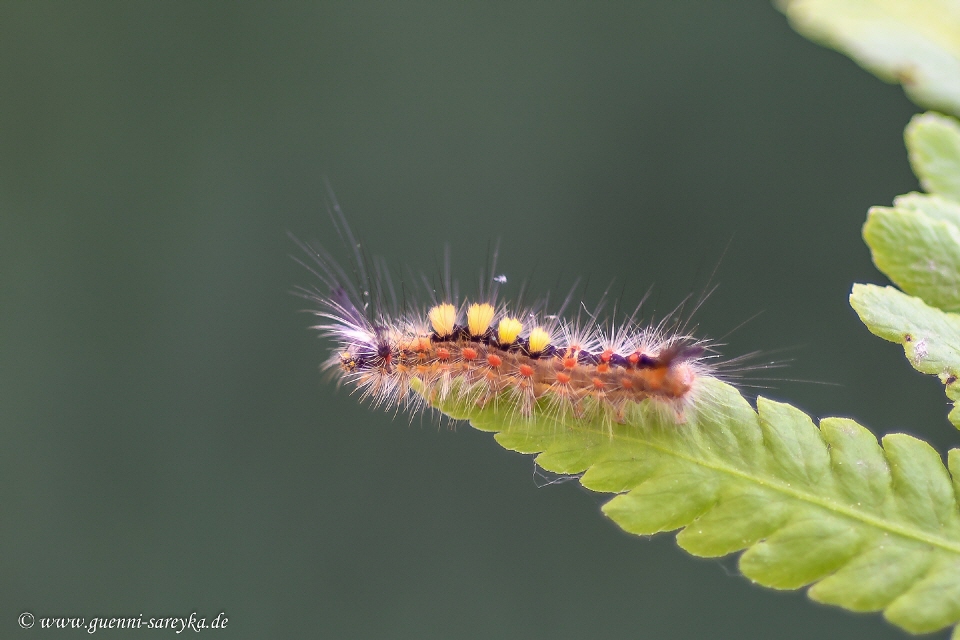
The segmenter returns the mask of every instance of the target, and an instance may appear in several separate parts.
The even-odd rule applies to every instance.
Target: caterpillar
[[[516,419],[531,419],[546,413],[558,418],[593,419],[624,423],[630,407],[646,401],[672,408],[678,424],[684,422],[685,409],[697,401],[699,383],[705,376],[714,376],[737,359],[720,363],[715,343],[690,334],[677,309],[657,323],[645,323],[637,319],[646,297],[622,320],[600,317],[606,295],[590,313],[582,303],[575,317],[563,317],[573,301],[574,288],[555,312],[549,313],[549,297],[527,304],[502,300],[498,294],[507,277],[496,273],[496,248],[475,296],[461,299],[450,276],[449,253],[440,287],[424,276],[401,279],[399,289],[384,260],[366,255],[335,200],[331,200],[330,217],[341,240],[352,252],[352,262],[346,270],[322,244],[297,243],[311,260],[297,260],[315,275],[320,284],[295,291],[313,304],[310,310],[320,320],[312,328],[335,345],[321,368],[373,406],[415,414],[452,399],[482,407],[492,402],[507,408],[507,414]]]

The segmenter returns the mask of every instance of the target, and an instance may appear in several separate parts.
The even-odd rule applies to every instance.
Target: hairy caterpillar
[[[384,260],[364,254],[338,205],[333,201],[330,215],[342,242],[352,250],[352,262],[346,270],[323,245],[297,242],[312,260],[302,263],[320,280],[320,285],[296,290],[315,306],[310,310],[321,320],[313,327],[336,344],[322,368],[359,393],[360,397],[375,406],[415,413],[451,399],[483,406],[491,402],[506,406],[509,414],[523,420],[546,412],[557,417],[596,418],[622,423],[630,406],[647,400],[673,408],[678,423],[683,422],[685,408],[695,402],[700,379],[716,375],[741,358],[720,363],[713,342],[692,336],[676,310],[658,323],[645,324],[637,320],[643,300],[633,313],[620,321],[599,318],[603,301],[590,313],[581,304],[575,318],[563,317],[573,300],[573,289],[556,311],[550,314],[546,297],[531,304],[502,301],[498,294],[507,277],[496,274],[496,250],[481,280],[477,295],[462,300],[449,274],[449,260],[439,288],[422,275],[417,286],[426,292],[422,300],[411,300],[411,278],[401,283],[401,296]]]

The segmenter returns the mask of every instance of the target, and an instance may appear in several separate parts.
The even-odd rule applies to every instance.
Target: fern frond
[[[898,197],[892,207],[872,207],[862,233],[877,267],[904,291],[870,285],[854,285],[849,301],[871,333],[902,345],[909,361],[918,371],[939,376],[954,407],[948,417],[960,429],[960,386],[957,382],[960,371],[960,313],[960,126],[954,118],[928,113],[913,117],[905,133],[911,164],[921,183],[931,194],[914,193]]]
[[[933,631],[960,622],[960,511],[956,500],[960,485],[960,449],[949,452],[950,474],[936,451],[924,442],[903,434],[887,435],[880,444],[871,432],[850,419],[824,418],[818,428],[805,413],[792,406],[760,398],[755,409],[732,387],[709,377],[700,381],[700,401],[678,425],[673,411],[649,400],[634,407],[625,424],[543,419],[513,422],[502,407],[446,404],[438,408],[452,417],[469,420],[477,429],[496,433],[495,439],[508,450],[536,454],[536,464],[553,473],[582,474],[579,481],[590,490],[618,494],[603,506],[603,512],[628,532],[643,535],[682,529],[676,537],[680,546],[696,556],[715,557],[743,550],[738,563],[743,574],[758,584],[778,589],[794,589],[809,585],[812,599],[857,611],[882,611],[889,621],[913,633]]]

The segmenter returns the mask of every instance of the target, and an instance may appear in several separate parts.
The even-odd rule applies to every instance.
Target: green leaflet
[[[932,218],[920,210],[906,210],[901,208],[871,207],[863,231],[863,235],[872,252],[874,262],[879,270],[885,274],[906,293],[913,295],[940,309],[953,312],[960,311],[960,228],[949,222]]]
[[[871,332],[880,337],[902,345],[908,360],[918,371],[939,376],[945,385],[948,398],[955,401],[960,400],[960,385],[956,382],[960,376],[960,315],[945,312],[928,305],[918,298],[907,295],[891,287],[881,287],[874,285],[855,284],[850,297],[851,305]],[[960,428],[960,409],[955,405],[948,417],[954,425]]]
[[[960,448],[950,451],[948,472],[936,451],[924,442],[902,434],[887,435],[880,444],[872,433],[850,419],[823,419],[818,428],[807,415],[792,406],[759,398],[756,411],[733,387],[711,378],[702,378],[696,391],[697,402],[685,411],[685,421],[678,424],[672,409],[650,400],[632,407],[625,425],[542,417],[529,420],[511,420],[508,405],[479,407],[450,401],[439,408],[452,417],[469,420],[479,430],[495,432],[497,441],[508,450],[538,454],[535,461],[547,471],[581,475],[580,482],[591,490],[618,494],[603,507],[603,512],[627,531],[644,536],[679,529],[677,543],[693,555],[715,557],[742,550],[740,570],[755,583],[778,589],[794,589],[813,584],[808,593],[813,599],[857,611],[883,611],[888,620],[913,633],[932,631],[960,622],[960,515],[956,495],[960,484]]]
[[[914,116],[905,131],[905,139],[912,168],[926,191],[941,195],[956,202],[960,202],[960,124],[953,118],[929,112]]]
[[[960,114],[960,13],[955,2],[947,0],[780,0],[779,4],[795,29],[810,39],[847,54],[859,64],[887,82],[901,83],[912,100],[921,105]]]

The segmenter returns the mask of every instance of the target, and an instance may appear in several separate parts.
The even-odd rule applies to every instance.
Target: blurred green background
[[[42,616],[229,616],[228,630],[204,632],[219,638],[897,638],[906,635],[881,621],[813,604],[802,594],[762,590],[738,575],[734,559],[699,561],[679,550],[670,534],[644,540],[626,535],[599,513],[603,497],[569,483],[539,488],[531,458],[501,450],[487,434],[371,411],[320,379],[318,364],[328,354],[290,290],[313,279],[288,256],[298,253],[286,232],[339,249],[323,207],[325,175],[370,251],[419,270],[433,270],[448,241],[461,282],[473,284],[491,239],[502,238],[501,264],[512,294],[527,275],[537,290],[588,277],[595,295],[612,279],[630,305],[653,283],[660,314],[703,285],[729,245],[715,278],[721,285],[699,315],[701,333],[720,337],[762,311],[726,339],[730,356],[762,348],[790,364],[761,393],[794,403],[815,416],[855,416],[878,433],[901,430],[926,438],[942,451],[957,440],[939,383],[910,369],[899,348],[869,335],[845,301],[853,281],[883,282],[859,236],[867,207],[917,187],[900,136],[916,106],[842,56],[804,40],[766,3],[662,2],[626,3],[73,3],[7,2],[0,5],[0,541],[0,636],[82,635],[18,627],[20,611]],[[152,634],[97,631],[112,638]]]

